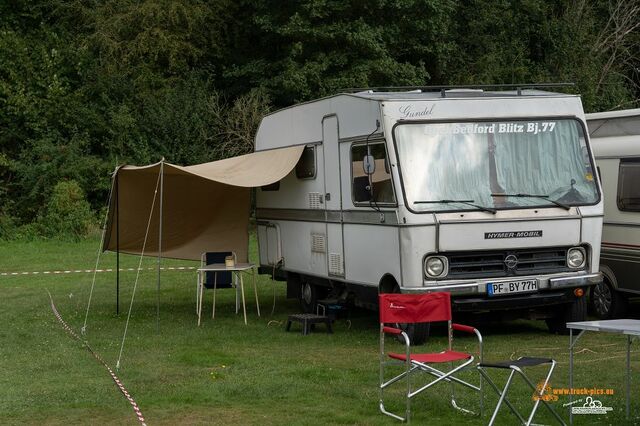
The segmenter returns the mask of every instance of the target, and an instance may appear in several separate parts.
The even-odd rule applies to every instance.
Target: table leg
[[[238,283],[238,273],[236,272],[232,274],[233,284],[235,288],[235,294],[236,296],[235,301],[236,307],[235,311],[236,315],[238,314],[239,310],[239,296],[240,289]]]
[[[569,424],[572,425],[572,408],[573,404],[571,404],[573,399],[572,395],[573,385],[573,329],[569,329],[570,333],[569,335],[570,339],[569,348]]]
[[[626,358],[627,363],[626,398],[626,418],[629,419],[630,413],[630,372],[631,374],[630,367],[630,355],[631,341],[631,337],[629,334],[627,337],[627,360]]]
[[[196,278],[197,282],[196,283],[196,314],[198,314],[199,300],[199,290],[200,276],[201,272],[199,271],[197,271]]]
[[[213,299],[212,318],[213,320],[215,317],[215,313],[216,299],[217,281],[217,273],[218,272],[214,273],[214,280]]]
[[[576,336],[573,340],[573,329],[569,328],[570,333],[569,335],[570,339],[569,350],[569,396],[569,402],[571,403],[573,399],[572,391],[573,389],[573,349],[575,345],[582,335],[584,334],[585,330],[580,330]],[[569,406],[569,423],[571,426],[573,417],[572,412],[572,403]]]
[[[202,282],[200,282],[199,285],[199,298],[198,317],[198,326],[200,326],[201,320],[202,305],[203,291],[204,286]]]
[[[244,319],[245,325],[247,325],[246,306],[245,301],[245,297],[243,283],[243,278],[241,273],[239,273],[240,286],[242,299],[242,303],[243,309]]]
[[[257,311],[258,317],[260,317],[260,310],[258,296],[257,290],[255,273],[255,269],[252,269],[252,275],[254,290],[255,294]]]

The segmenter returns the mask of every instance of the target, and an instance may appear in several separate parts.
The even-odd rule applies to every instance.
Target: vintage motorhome
[[[290,107],[265,116],[256,135],[256,151],[299,145],[306,147],[295,169],[280,182],[257,190],[256,199],[260,262],[263,270],[279,269],[286,277],[289,297],[300,297],[306,310],[314,311],[319,298],[354,297],[356,304],[375,308],[379,292],[417,293],[439,291],[452,292],[454,310],[480,312],[513,312],[547,320],[552,331],[563,331],[566,320],[583,320],[586,310],[585,291],[600,281],[599,258],[603,208],[599,185],[594,170],[580,97],[537,90],[489,91],[465,89],[433,91],[380,92],[370,91],[338,95]]]
[[[640,295],[640,109],[587,114],[587,122],[604,194],[604,218],[600,268],[605,280],[591,290],[590,301],[595,314],[602,318],[610,318],[622,316],[625,312],[629,298]]]

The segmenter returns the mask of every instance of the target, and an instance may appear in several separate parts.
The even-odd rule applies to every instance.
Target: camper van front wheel
[[[409,324],[405,323],[396,323],[391,325],[392,327],[399,329],[405,332],[409,338],[411,346],[424,344],[428,339],[430,332],[430,323],[413,323]],[[381,293],[400,293],[400,288],[393,277],[388,276],[383,279],[380,290]],[[404,338],[398,334],[397,339],[400,343],[404,343]]]
[[[429,336],[430,330],[430,323],[413,323],[409,324],[403,323],[394,324],[394,328],[398,328],[402,330],[406,333],[409,338],[410,342],[412,346],[424,344],[427,340]],[[400,343],[404,343],[404,338],[400,335],[398,335],[398,340]]]
[[[572,303],[566,305],[562,305],[558,308],[555,316],[546,320],[547,325],[551,333],[557,333],[563,335],[569,335],[569,330],[566,326],[566,322],[574,322],[585,321],[587,317],[587,309],[586,296],[576,298]]]

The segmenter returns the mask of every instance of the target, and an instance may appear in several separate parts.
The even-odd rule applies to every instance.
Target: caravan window
[[[316,174],[316,166],[315,145],[306,146],[295,168],[295,172],[298,179],[311,179],[315,178]]]
[[[384,143],[378,142],[376,143],[362,144],[356,144],[351,147],[352,177],[352,199],[354,204],[365,203],[368,205],[372,201],[376,203],[387,204],[395,204],[395,199],[391,177],[389,164]],[[368,151],[375,161],[375,172],[370,176],[365,173],[363,166],[363,160]]]
[[[632,159],[622,159],[620,163],[619,172],[617,204],[620,211],[640,211],[640,158],[636,158]]]

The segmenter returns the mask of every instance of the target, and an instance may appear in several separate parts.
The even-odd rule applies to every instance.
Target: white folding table
[[[640,336],[640,320],[624,319],[618,319],[616,320],[588,321],[578,322],[569,322],[566,325],[570,332],[569,336],[570,340],[569,345],[569,386],[570,390],[569,397],[571,403],[572,399],[571,391],[573,388],[573,349],[578,340],[585,331],[589,331],[615,333],[627,335],[626,377],[626,418],[629,419],[630,411],[630,378],[631,374],[630,363],[630,349],[633,336]],[[570,425],[572,422],[572,406],[570,403],[569,413]],[[579,331],[574,340],[573,334],[574,329]]]
[[[210,272],[230,272],[237,277],[239,284],[239,289],[236,284],[236,315],[238,312],[238,291],[240,291],[241,295],[245,326],[247,323],[246,308],[243,281],[243,273],[251,272],[252,276],[258,317],[260,315],[260,311],[256,284],[255,271],[255,265],[250,263],[238,263],[233,266],[227,266],[223,263],[215,263],[213,264],[205,265],[197,269],[197,301],[198,307],[197,311],[198,317],[198,326],[201,321],[202,301],[203,297],[204,281],[202,278],[202,274]],[[214,279],[214,285],[212,318],[215,318],[215,298],[217,279]]]

